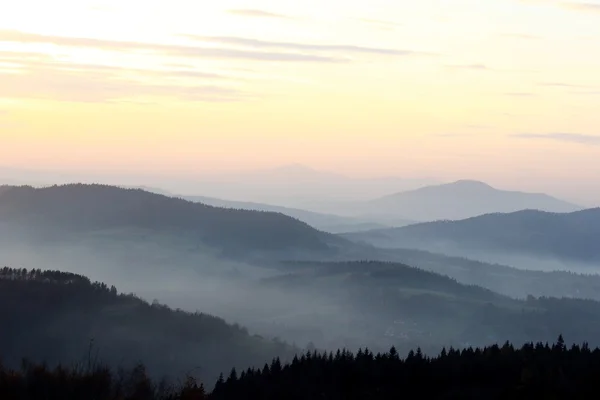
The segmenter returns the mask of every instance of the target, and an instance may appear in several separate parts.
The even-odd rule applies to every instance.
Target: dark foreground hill
[[[0,366],[0,397],[9,400],[82,400],[86,399],[109,400],[298,400],[331,399],[361,400],[365,399],[382,400],[417,397],[424,399],[488,399],[492,400],[537,399],[577,400],[598,398],[597,377],[600,373],[600,350],[590,348],[587,344],[566,346],[561,335],[555,344],[541,343],[528,343],[517,349],[509,343],[462,350],[445,349],[437,356],[428,358],[418,348],[402,359],[392,346],[389,352],[375,354],[367,349],[353,353],[345,350],[334,353],[308,352],[298,356],[290,363],[282,364],[277,358],[270,364],[239,371],[234,369],[218,381],[213,392],[208,394],[202,385],[189,379],[176,387],[164,387],[148,378],[141,367],[125,374],[116,374],[105,368],[82,370],[58,369],[52,370],[40,365],[27,365],[20,371],[8,370]]]
[[[92,232],[125,229],[143,230],[154,233],[184,235],[198,242],[227,252],[280,251],[329,252],[331,244],[343,240],[317,230],[302,222],[278,213],[219,208],[139,190],[100,185],[84,185],[78,184],[37,189],[30,187],[5,187],[0,194],[0,221],[5,235],[12,234],[9,230],[46,240],[64,236],[76,236]]]
[[[527,210],[506,214],[489,214],[458,221],[442,221],[418,224],[400,228],[379,230],[347,234],[347,238],[357,241],[363,241],[377,246],[390,247],[415,248],[442,252],[461,253],[466,256],[474,252],[504,254],[526,255],[549,259],[554,258],[582,262],[600,262],[600,208],[567,213],[553,213],[531,210]]]
[[[188,313],[155,303],[149,304],[133,295],[118,294],[116,288],[99,283],[93,283],[83,276],[55,271],[19,270],[5,268],[0,271],[0,358],[5,365],[18,366],[24,357],[36,362],[61,363],[68,365],[92,358],[114,367],[119,366],[128,367],[142,361],[153,375],[179,377],[187,373],[208,380],[216,379],[219,373],[234,366],[246,368],[251,365],[259,365],[277,356],[285,357],[292,355],[292,349],[284,344],[249,335],[243,327],[227,324],[223,319],[200,313]]]
[[[591,350],[586,344],[567,348],[561,335],[555,345],[529,343],[520,348],[515,348],[509,343],[474,349],[442,351],[436,358],[426,358],[418,348],[405,359],[400,358],[394,348],[383,354],[374,354],[366,349],[355,354],[345,351],[339,351],[335,354],[308,353],[281,368],[252,369],[239,376],[233,375],[224,383],[218,383],[211,399],[265,400],[286,399],[302,400],[317,399],[388,399],[411,398],[434,399],[592,399],[598,395],[596,376],[600,371],[600,349]]]

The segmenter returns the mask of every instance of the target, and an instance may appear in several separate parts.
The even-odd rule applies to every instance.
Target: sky
[[[381,176],[432,177],[444,180],[478,179],[507,188],[576,192],[579,198],[600,203],[600,143],[600,1],[498,0],[341,1],[227,0],[208,2],[193,0],[96,1],[76,0],[21,0],[0,4],[0,166],[120,173],[204,174],[266,168],[295,163],[357,177]]]

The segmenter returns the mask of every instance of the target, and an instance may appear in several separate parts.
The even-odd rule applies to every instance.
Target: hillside
[[[53,238],[63,235],[75,236],[91,232],[124,229],[135,229],[190,237],[200,243],[227,251],[239,252],[264,251],[287,251],[326,252],[330,250],[330,245],[343,241],[331,235],[318,231],[304,223],[284,215],[276,213],[219,208],[138,190],[99,185],[78,185],[57,186],[37,189],[29,187],[6,187],[0,197],[0,221],[5,229],[38,237]]]
[[[295,315],[288,323],[316,320],[328,321],[348,338],[344,345],[354,348],[369,346],[372,350],[395,344],[401,353],[419,345],[428,351],[438,351],[443,345],[459,347],[506,339],[519,343],[534,340],[550,340],[561,332],[576,340],[586,340],[600,335],[600,302],[585,300],[529,297],[523,300],[513,299],[476,286],[462,284],[451,278],[397,263],[371,262],[350,262],[332,263],[305,262],[286,264],[281,276],[263,280],[266,288],[278,288],[289,296],[301,293],[308,298],[327,298],[326,307],[313,307]],[[568,327],[564,323],[564,318],[569,318]]]
[[[201,382],[188,378],[171,387],[164,387],[146,375],[143,366],[120,374],[102,366],[84,369],[64,368],[51,369],[43,365],[29,363],[20,370],[8,369],[0,364],[0,395],[3,399],[36,400],[43,398],[48,400],[81,399],[113,400],[277,400],[282,399],[311,400],[319,398],[357,400],[396,400],[399,393],[418,393],[423,399],[487,399],[494,400],[547,398],[563,400],[596,398],[597,377],[600,372],[600,350],[585,343],[569,345],[561,335],[553,343],[531,342],[518,347],[509,342],[460,350],[449,348],[434,354],[424,354],[421,348],[415,348],[405,357],[400,356],[395,346],[384,352],[374,352],[370,349],[361,349],[355,352],[340,348],[335,352],[307,351],[298,355],[289,363],[275,358],[271,363],[242,370],[233,369],[218,380],[210,394]]]
[[[260,203],[224,200],[210,197],[200,196],[183,196],[187,200],[217,207],[280,213],[299,220],[317,229],[328,232],[333,233],[352,232],[373,229],[380,229],[390,227],[382,224],[375,223],[365,219],[346,217],[330,214],[318,213],[300,209]]]
[[[526,255],[544,259],[558,259],[589,263],[600,261],[600,248],[598,244],[600,236],[600,207],[571,213],[551,213],[531,210],[527,210],[506,214],[490,214],[458,221],[445,221],[417,224],[401,228],[370,231],[344,235],[351,240],[367,242],[376,246],[391,247],[416,248],[468,256],[481,253],[491,253],[521,255]]]
[[[528,343],[519,348],[507,342],[503,345],[470,348],[463,351],[447,348],[430,358],[417,348],[406,358],[400,357],[393,346],[388,352],[374,354],[369,348],[355,353],[345,350],[333,354],[313,352],[304,354],[291,363],[261,370],[257,368],[245,372],[243,376],[233,376],[225,382],[219,382],[210,399],[269,400],[284,399],[307,400],[317,399],[378,400],[388,400],[409,397],[428,399],[481,399],[496,400],[519,399],[591,399],[597,397],[596,376],[600,370],[600,350],[591,348],[587,344],[568,346],[560,335],[554,344]]]
[[[543,271],[528,269],[523,269],[496,263],[488,263],[462,257],[451,256],[414,249],[386,249],[383,254],[387,255],[386,259],[417,267],[439,274],[451,277],[464,284],[480,286],[501,294],[516,298],[526,298],[529,294],[538,297],[550,296],[591,299],[600,301],[600,275],[595,274],[593,270],[587,269],[586,273],[576,273],[568,271]]]
[[[376,199],[363,204],[364,209],[377,210],[377,213],[401,216],[407,219],[421,221],[448,220],[457,220],[489,213],[505,213],[528,209],[534,209],[553,212],[569,212],[579,210],[580,207],[544,194],[539,194],[500,190],[492,187],[482,182],[463,180],[452,183],[425,187],[411,191],[403,192]]]
[[[198,178],[184,189],[185,193],[199,194],[211,197],[280,205],[292,208],[307,209],[315,212],[338,215],[335,208],[331,209],[326,206],[315,206],[315,203],[338,201],[344,199],[356,201],[364,200],[400,190],[409,190],[439,182],[433,179],[409,179],[392,177],[378,178],[353,178],[341,174],[318,170],[299,164],[293,164],[261,170],[248,170],[235,173],[215,174]]]
[[[227,371],[233,367],[243,368],[253,365],[260,365],[276,356],[286,357],[292,355],[292,349],[281,343],[269,341],[248,334],[246,330],[236,325],[229,325],[224,320],[205,314],[176,311],[157,303],[149,304],[133,295],[118,294],[116,288],[100,283],[93,283],[83,276],[56,271],[27,270],[0,268],[0,317],[3,327],[0,331],[0,354],[5,365],[19,366],[23,357],[38,362],[44,361],[52,365],[60,362],[69,365],[76,362],[89,362],[90,340],[93,346],[91,357],[116,368],[132,366],[141,361],[154,376],[169,375],[179,377],[191,371],[206,380],[216,379],[220,372]]]

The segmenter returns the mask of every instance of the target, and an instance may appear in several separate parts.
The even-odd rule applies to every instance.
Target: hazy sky
[[[0,4],[0,162],[3,166],[122,170],[205,172],[266,167],[296,162],[353,175],[433,176],[442,179],[475,178],[506,185],[523,186],[522,180],[584,185],[600,180],[600,1],[575,2],[544,0],[433,0],[305,1],[256,0],[250,1],[146,0],[142,1],[20,0]]]

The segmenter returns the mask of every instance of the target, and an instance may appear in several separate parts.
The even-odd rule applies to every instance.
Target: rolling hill
[[[139,230],[166,235],[184,236],[202,244],[228,252],[257,252],[264,251],[283,252],[287,251],[310,252],[330,252],[335,245],[346,241],[331,235],[317,230],[302,222],[279,213],[219,208],[140,190],[116,188],[111,186],[74,184],[36,189],[31,187],[4,187],[0,195],[0,221],[4,235],[19,233],[46,239],[53,239],[64,236],[78,236],[95,232],[126,230]]]
[[[330,214],[318,213],[300,209],[260,203],[224,200],[210,197],[200,196],[182,196],[184,199],[216,207],[259,211],[280,213],[302,221],[315,228],[324,231],[332,233],[338,233],[387,228],[392,226],[376,223],[365,219],[346,217]]]
[[[460,254],[466,256],[483,253],[494,254],[531,256],[542,259],[555,259],[578,262],[593,263],[600,261],[600,208],[567,213],[552,213],[533,210],[526,210],[504,214],[489,214],[457,221],[442,221],[418,224],[400,228],[379,230],[343,235],[351,240],[364,242],[383,247],[397,247],[422,249],[450,254]]]
[[[129,368],[142,361],[153,376],[160,378],[166,375],[180,377],[190,372],[208,382],[214,382],[221,372],[227,373],[232,367],[243,368],[263,364],[278,356],[288,358],[296,351],[287,345],[248,334],[247,330],[236,325],[227,324],[224,320],[207,314],[176,311],[158,303],[150,304],[131,294],[119,294],[114,286],[110,287],[103,283],[95,283],[83,276],[64,272],[2,268],[0,272],[0,318],[4,325],[0,333],[0,352],[4,366],[20,366],[23,357],[35,362],[69,365],[99,361],[115,368]]]
[[[544,194],[539,194],[500,190],[478,181],[461,180],[453,183],[425,187],[411,191],[403,192],[379,198],[362,204],[362,213],[368,212],[402,217],[411,220],[424,221],[447,220],[457,220],[490,213],[506,212],[513,212],[528,209],[534,209],[552,212],[572,212],[580,209],[580,207]]]
[[[561,333],[580,341],[600,333],[600,303],[588,300],[528,297],[522,300],[513,299],[473,285],[464,285],[448,277],[397,263],[375,262],[345,262],[333,263],[313,262],[287,263],[287,274],[263,280],[266,287],[279,287],[290,295],[300,292],[312,298],[328,294],[330,302],[329,320],[355,338],[355,345],[361,342],[371,348],[377,345],[395,345],[404,350],[417,345],[430,349],[443,345],[461,346],[505,339],[518,342],[533,340],[549,340]],[[306,311],[318,315],[323,310],[314,308]],[[570,324],[564,324],[564,318],[571,317]]]

